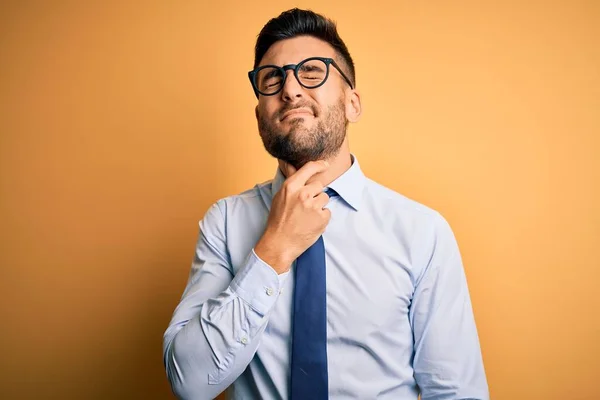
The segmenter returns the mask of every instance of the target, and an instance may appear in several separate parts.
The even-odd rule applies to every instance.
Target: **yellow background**
[[[600,1],[493,2],[259,1],[2,2],[0,9],[0,130],[1,282],[0,399],[162,399],[170,396],[162,363],[161,338],[185,285],[195,245],[198,220],[216,199],[240,192],[274,176],[277,163],[262,149],[253,110],[256,101],[245,73],[252,67],[255,37],[268,19],[293,6],[309,7],[338,21],[339,31],[354,57],[364,110],[363,119],[349,129],[351,147],[369,177],[441,212],[451,223],[461,248],[472,296],[492,399],[600,399],[599,245],[600,241]]]

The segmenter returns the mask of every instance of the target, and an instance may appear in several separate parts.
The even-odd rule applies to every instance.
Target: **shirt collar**
[[[359,210],[362,200],[363,190],[366,178],[361,169],[358,160],[355,155],[351,153],[352,162],[351,167],[340,176],[328,185],[327,187],[334,189],[344,201],[357,211]],[[279,191],[286,178],[277,166],[277,171],[272,183],[271,192],[272,197]]]

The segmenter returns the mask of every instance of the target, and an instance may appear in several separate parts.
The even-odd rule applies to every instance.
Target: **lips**
[[[308,115],[312,116],[313,114],[309,109],[303,108],[298,108],[296,109],[290,110],[284,113],[281,119],[282,121],[289,117],[292,117],[298,115]]]

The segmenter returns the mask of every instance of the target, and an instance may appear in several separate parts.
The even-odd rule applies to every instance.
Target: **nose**
[[[289,102],[293,102],[298,99],[302,98],[305,88],[300,85],[294,74],[293,70],[287,70],[286,73],[286,79],[283,87],[280,94],[283,101]]]

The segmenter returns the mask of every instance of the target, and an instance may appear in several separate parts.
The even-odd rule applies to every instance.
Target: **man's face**
[[[259,95],[259,101],[256,110],[259,132],[266,150],[274,157],[286,161],[298,169],[308,162],[332,157],[336,155],[345,139],[347,123],[346,112],[346,95],[350,88],[336,68],[330,65],[328,78],[324,85],[314,89],[307,89],[301,86],[293,74],[293,70],[288,70],[285,84],[280,92],[272,96]],[[343,69],[345,64],[340,63],[333,48],[325,42],[307,35],[280,41],[272,45],[261,61],[259,66],[270,64],[280,66],[298,63],[307,58],[316,56],[334,58]]]

